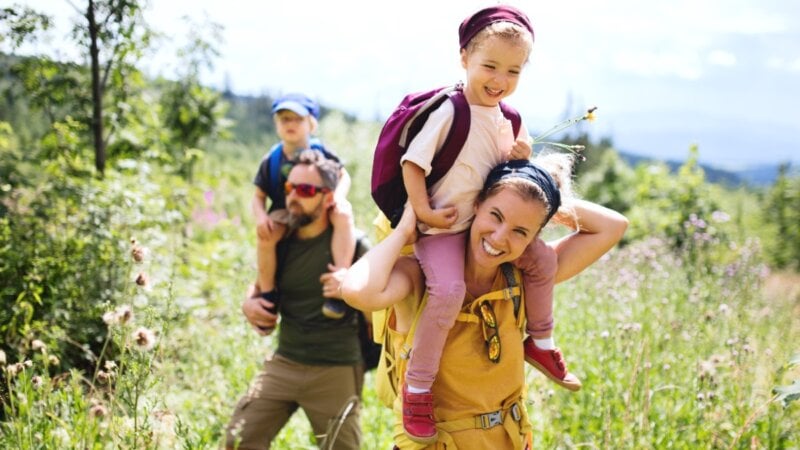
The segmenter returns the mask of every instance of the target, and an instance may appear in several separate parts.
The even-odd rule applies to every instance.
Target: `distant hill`
[[[713,167],[706,164],[700,164],[705,172],[706,178],[709,182],[721,184],[732,187],[741,186],[759,187],[768,186],[774,183],[778,175],[779,165],[764,165],[736,171],[725,170]],[[620,151],[619,154],[624,161],[632,166],[642,163],[653,162],[658,160],[648,157],[625,151]],[[683,163],[683,161],[668,160],[663,162],[668,165],[672,171],[676,171]],[[794,174],[800,174],[800,168],[794,167],[790,172]]]

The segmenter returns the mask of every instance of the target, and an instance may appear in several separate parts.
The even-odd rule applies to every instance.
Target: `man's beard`
[[[322,201],[310,212],[304,212],[298,202],[293,202],[286,206],[289,212],[288,225],[289,228],[295,230],[310,224],[316,220],[320,216],[322,209]],[[296,214],[293,209],[302,211]],[[296,209],[291,207],[296,206]]]

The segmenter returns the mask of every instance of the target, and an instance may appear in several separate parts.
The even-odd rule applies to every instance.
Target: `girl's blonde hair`
[[[491,24],[480,30],[469,42],[464,50],[469,54],[477,50],[485,41],[491,37],[498,37],[513,45],[523,47],[526,51],[526,63],[533,47],[533,35],[526,29],[520,25],[505,21],[499,21]]]

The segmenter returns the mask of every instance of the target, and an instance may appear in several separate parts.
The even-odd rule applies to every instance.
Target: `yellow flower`
[[[595,120],[596,119],[596,115],[594,113],[598,107],[594,106],[590,108],[587,111],[586,115],[584,115],[583,119],[590,121],[590,122]]]

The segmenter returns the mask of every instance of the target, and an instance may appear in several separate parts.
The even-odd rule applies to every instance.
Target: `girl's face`
[[[296,148],[306,148],[309,137],[312,131],[311,116],[301,116],[290,110],[281,110],[274,114],[274,119],[278,136],[285,143]]]
[[[495,268],[504,262],[516,260],[538,234],[541,225],[547,216],[547,212],[543,203],[537,200],[524,198],[512,188],[504,188],[480,204],[476,205],[476,214],[470,230],[469,249],[475,263],[479,266],[487,268]]]
[[[515,90],[523,67],[528,57],[528,50],[523,46],[517,45],[499,36],[489,36],[472,51],[462,50],[461,55],[462,65],[466,71],[467,82],[464,93],[469,103],[482,106],[497,106],[502,99],[512,94]]]

